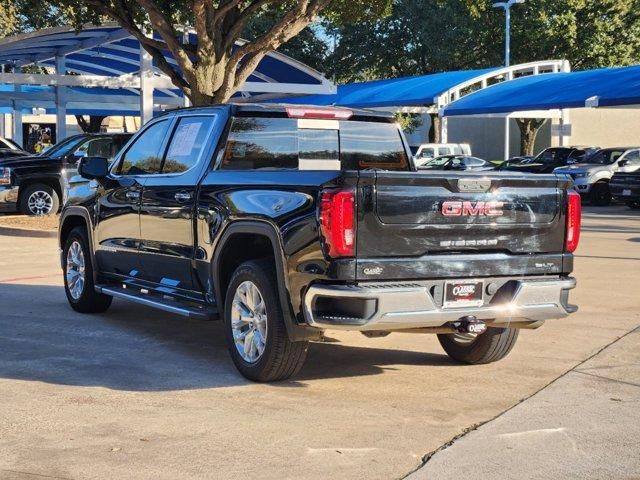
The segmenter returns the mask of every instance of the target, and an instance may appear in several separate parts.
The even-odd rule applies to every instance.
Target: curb
[[[20,228],[12,227],[8,227],[0,225],[0,235],[20,237],[50,238],[56,238],[59,233],[56,231],[51,231],[35,230]]]

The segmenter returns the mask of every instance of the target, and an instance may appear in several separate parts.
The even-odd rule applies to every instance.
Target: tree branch
[[[186,51],[177,39],[178,35],[171,21],[165,17],[153,0],[137,0],[140,5],[145,9],[148,14],[150,22],[154,28],[160,35],[166,43],[169,50],[182,70],[185,76],[189,77],[193,75],[193,64]]]
[[[155,61],[159,69],[169,77],[174,85],[183,90],[186,95],[191,95],[191,86],[167,61],[162,51],[169,48],[164,42],[159,42],[146,36],[135,23],[133,19],[125,8],[121,10],[117,8],[107,6],[102,0],[86,0],[91,4],[107,15],[113,18],[126,30],[141,43],[141,48],[145,48]]]

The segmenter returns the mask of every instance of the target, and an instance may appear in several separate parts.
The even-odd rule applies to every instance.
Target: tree
[[[391,16],[364,22],[359,25],[330,26],[340,42],[330,62],[338,79],[342,81],[353,81],[432,73],[443,71],[492,67],[503,63],[504,16],[492,7],[493,0],[396,0]],[[529,0],[524,4],[515,6],[512,11],[512,64],[553,58],[569,60],[575,70],[636,63],[640,58],[640,0]],[[532,151],[535,137],[543,123],[536,119],[523,119],[518,122],[521,131],[523,154]]]
[[[501,49],[495,45],[495,33],[499,31],[500,19],[489,15],[484,11],[478,13],[476,4],[462,0],[397,0],[394,5],[391,15],[354,25],[329,25],[328,31],[339,39],[336,50],[329,60],[330,70],[340,82],[351,82],[432,73],[462,69],[485,68],[499,63]],[[432,114],[429,141],[438,143],[440,119],[437,114]]]
[[[85,22],[101,23],[106,16],[116,21],[133,36],[152,57],[157,67],[170,78],[175,86],[181,89],[195,106],[227,101],[247,79],[267,53],[276,50],[298,35],[321,13],[336,22],[351,21],[379,16],[387,12],[392,0],[219,0],[47,0],[18,0],[22,4],[46,5],[49,11],[58,11],[68,18],[80,29]],[[262,15],[273,21],[250,41],[240,42],[250,23]],[[192,25],[197,34],[197,43],[183,42],[183,29],[179,25]],[[166,59],[167,52],[175,59],[179,68],[174,68]],[[158,35],[150,35],[151,30]]]
[[[565,0],[561,2],[553,0],[537,0],[517,7],[512,18],[512,54],[516,63],[548,58],[561,58],[569,60],[574,70],[633,64],[640,59],[640,2],[636,0],[602,0],[598,1],[578,0]],[[519,119],[517,123],[521,133],[521,155],[532,155],[538,130],[546,123],[541,119]]]

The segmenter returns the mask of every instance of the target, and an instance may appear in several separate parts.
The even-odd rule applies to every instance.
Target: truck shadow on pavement
[[[66,385],[95,386],[131,391],[164,391],[238,386],[251,384],[237,372],[228,355],[221,322],[207,322],[191,320],[126,302],[115,301],[107,313],[96,315],[80,315],[69,308],[62,286],[0,284],[0,378],[16,379]],[[398,365],[452,365],[447,356],[420,352],[346,346],[334,343],[313,343],[305,366],[296,379],[278,384],[283,387],[303,387],[308,380],[371,375],[379,374]]]

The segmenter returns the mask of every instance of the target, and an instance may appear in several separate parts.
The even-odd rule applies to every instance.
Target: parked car
[[[71,193],[60,219],[59,238],[66,296],[72,308],[85,314],[106,311],[115,297],[190,317],[222,320],[230,354],[238,370],[249,379],[267,381],[289,378],[302,367],[310,340],[319,340],[325,330],[350,330],[381,337],[393,331],[437,333],[446,353],[460,362],[475,364],[497,361],[507,355],[515,343],[519,328],[537,328],[546,319],[565,317],[578,308],[568,303],[568,292],[577,284],[570,275],[579,236],[580,199],[567,176],[433,171],[428,175],[416,175],[405,138],[391,115],[382,112],[299,106],[239,104],[177,110],[152,119],[109,165],[105,158],[83,158],[78,173],[94,181],[95,188]]]
[[[414,156],[414,163],[419,167],[431,159],[442,156],[449,155],[471,155],[471,148],[469,144],[441,143],[427,143],[419,146]]]
[[[81,134],[67,138],[46,151],[34,156],[23,156],[0,159],[0,212],[11,212],[20,211],[27,215],[45,215],[54,214],[59,211],[64,185],[68,178],[76,173],[79,159],[89,156],[113,157],[130,138],[132,134]]]
[[[487,161],[476,157],[464,155],[445,155],[431,160],[417,168],[421,170],[447,170],[470,171],[479,171],[494,170],[495,166]]]
[[[558,168],[554,172],[570,175],[574,180],[575,187],[580,194],[589,198],[592,204],[600,206],[610,205],[612,197],[608,184],[615,172],[631,172],[640,169],[640,147],[619,147],[601,149],[584,158],[580,163]]]
[[[616,199],[625,202],[629,208],[636,209],[640,209],[640,169],[636,170],[636,171],[627,173],[619,172],[615,173],[612,177],[609,184],[611,195]]]
[[[500,165],[499,169],[523,172],[536,173],[551,173],[556,168],[582,161],[586,156],[598,149],[597,147],[552,147],[544,150],[534,157],[529,159],[522,160],[515,164],[511,163]]]

